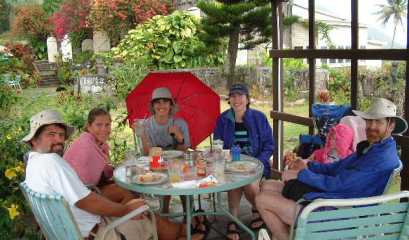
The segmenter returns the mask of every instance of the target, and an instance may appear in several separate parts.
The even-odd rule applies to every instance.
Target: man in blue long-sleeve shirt
[[[289,226],[294,223],[296,214],[300,209],[311,201],[318,198],[330,199],[337,198],[351,198],[368,197],[382,194],[391,172],[401,164],[397,153],[395,141],[391,135],[404,133],[408,127],[407,123],[403,118],[396,116],[396,106],[390,100],[379,98],[371,106],[367,112],[354,111],[354,113],[366,120],[366,134],[368,140],[358,144],[357,152],[340,161],[330,164],[321,164],[299,159],[294,162],[291,169],[283,172],[282,181],[267,181],[262,184],[260,193],[256,198],[256,205],[266,225],[271,231],[275,238],[280,240],[289,239]],[[297,204],[295,200],[303,198],[305,202]]]

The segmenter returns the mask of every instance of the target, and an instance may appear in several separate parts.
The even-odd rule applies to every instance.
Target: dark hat
[[[236,83],[238,84],[233,84],[230,89],[229,92],[229,96],[230,96],[235,93],[242,94],[240,95],[245,95],[249,96],[249,92],[247,87],[246,85],[241,83]]]

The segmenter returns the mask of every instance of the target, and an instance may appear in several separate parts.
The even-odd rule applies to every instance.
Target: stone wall
[[[271,95],[272,89],[272,78],[271,67],[247,67],[237,66],[235,72],[236,78],[236,82],[244,82],[254,90],[258,91],[258,94],[266,96]],[[171,71],[187,71],[191,72],[211,88],[218,90],[225,90],[227,80],[227,76],[222,68],[197,68],[193,69],[186,69],[168,70]],[[316,69],[316,91],[328,88],[329,75],[328,71],[321,69]],[[308,90],[308,81],[309,83],[308,71],[307,71],[300,75],[296,82],[299,91],[304,91]]]

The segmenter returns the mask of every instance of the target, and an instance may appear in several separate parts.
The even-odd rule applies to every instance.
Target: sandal
[[[254,230],[252,231],[257,231],[261,229],[262,228],[266,228],[266,225],[260,215],[258,211],[254,209],[252,209],[252,211],[253,215],[257,214],[257,217],[253,218],[250,223],[250,229]]]
[[[238,226],[235,222],[232,221],[227,224],[226,240],[231,240],[235,239],[231,237],[231,235],[236,235],[238,236],[238,240],[240,239],[240,232],[238,231],[239,227]],[[232,229],[232,226],[234,226],[234,229]],[[230,235],[230,238],[229,236]]]
[[[210,231],[210,229],[206,223],[201,222],[197,222],[196,226],[194,226],[194,228],[192,224],[192,231],[191,230],[192,235],[197,234],[202,235],[204,236],[200,239],[206,239],[206,238]]]

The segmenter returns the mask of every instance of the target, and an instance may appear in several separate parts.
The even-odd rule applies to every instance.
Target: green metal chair
[[[21,182],[20,187],[26,199],[29,203],[35,217],[41,229],[47,240],[57,240],[61,239],[68,240],[82,240],[83,238],[80,233],[79,229],[74,219],[68,204],[62,196],[58,195],[41,194],[30,189],[25,182]],[[155,223],[155,215],[149,209],[149,207],[145,205],[135,210],[124,216],[113,221],[108,224],[103,235],[103,240],[107,233],[121,224],[146,211],[150,211],[152,222]],[[154,240],[157,240],[157,236],[154,234]],[[154,224],[154,229],[156,234],[156,227]]]
[[[9,73],[7,73],[0,76],[2,81],[9,86],[17,90],[22,90],[21,83],[21,75],[15,75],[13,78],[13,75]]]
[[[391,187],[392,186],[394,181],[399,177],[400,177],[400,173],[403,168],[403,166],[401,162],[400,162],[399,166],[393,170],[384,189],[383,195],[384,194],[390,193]]]
[[[317,200],[305,207],[299,216],[296,223],[295,234],[289,239],[300,240],[317,239],[321,240],[334,239],[369,239],[378,240],[382,239],[395,240],[405,240],[409,239],[409,227],[408,202],[396,202],[397,199],[409,198],[409,191],[404,191],[398,193],[367,198],[349,199]],[[337,209],[322,211],[314,211],[318,209],[331,206],[329,207],[337,207]]]
[[[400,173],[403,167],[402,163],[400,163],[400,165],[396,168],[394,170],[391,174],[384,189],[383,196],[387,196],[385,195],[390,192],[390,187],[391,189],[392,184],[397,177],[400,176]],[[270,240],[267,233],[265,229],[261,229],[259,233],[258,239],[261,240]],[[337,210],[345,209],[344,210],[348,209],[352,210],[355,208],[350,208],[354,206],[355,205],[346,205],[338,206],[326,205],[326,207],[331,207],[342,208]],[[314,201],[314,203],[318,201],[343,201],[348,202],[354,200],[352,199],[327,200],[319,199]],[[297,225],[298,227],[298,221],[296,225],[291,227],[291,235],[294,235],[295,229]],[[367,199],[369,200],[371,198],[361,198],[363,199]],[[294,238],[297,239],[304,239],[302,238]],[[321,213],[326,211],[319,211]],[[317,208],[313,209],[317,211]],[[408,220],[408,226],[409,224],[409,218]],[[293,240],[293,237],[289,238]],[[306,239],[311,239],[309,238],[303,238]],[[373,239],[378,239],[376,238],[370,238]],[[297,220],[301,217],[299,216]],[[384,239],[388,239],[390,238],[386,238]],[[394,239],[396,238],[392,238],[390,239]],[[303,212],[301,213],[304,213],[304,209]],[[357,208],[360,209],[362,208]]]

